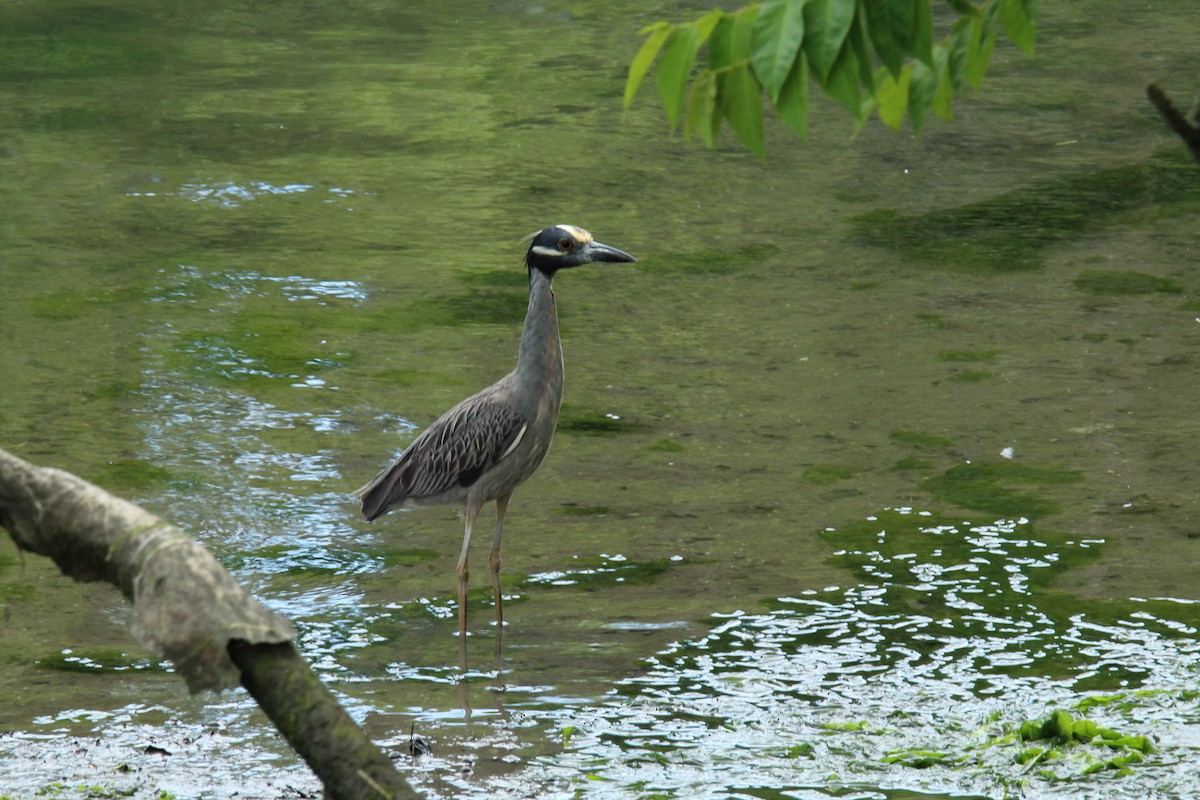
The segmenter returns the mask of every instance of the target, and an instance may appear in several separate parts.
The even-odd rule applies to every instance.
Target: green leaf
[[[954,23],[949,41],[947,73],[951,80],[952,89],[956,93],[961,93],[966,83],[966,73],[973,32],[973,17],[962,17]]]
[[[717,105],[717,84],[715,74],[709,69],[701,72],[692,83],[684,124],[684,139],[690,141],[693,134],[697,134],[705,145],[711,149],[715,147],[717,130],[721,119]]]
[[[822,82],[826,78],[845,40],[855,16],[856,8],[856,0],[809,0],[804,6],[804,49],[811,65]]]
[[[912,50],[917,15],[916,6],[927,2],[927,0],[862,0],[862,7],[865,12],[869,37],[876,53],[894,78],[898,81],[905,56]]]
[[[808,80],[806,63],[803,58],[799,58],[795,62],[774,103],[777,113],[784,122],[804,139],[807,134],[807,92]]]
[[[732,61],[732,35],[734,24],[734,15],[723,14],[716,22],[708,39],[708,59],[709,67],[713,70],[720,70],[730,65]]]
[[[756,75],[772,101],[777,99],[784,83],[790,73],[804,38],[804,0],[770,0],[761,7],[753,26],[753,50],[752,61]]]
[[[859,64],[852,47],[843,47],[828,75],[822,84],[825,93],[855,115],[856,119],[861,119],[861,101],[859,87]]]
[[[934,112],[947,121],[953,121],[953,102],[955,94],[954,82],[950,72],[950,51],[942,45],[936,45],[934,49],[935,61],[938,65],[937,72],[938,79],[932,106]]]
[[[713,10],[696,20],[693,24],[700,35],[701,42],[706,42],[720,20],[725,16],[725,12],[720,9],[713,9]]]
[[[1034,21],[1035,11],[1035,0],[1001,0],[999,14],[1006,33],[1013,42],[1030,56],[1034,56],[1036,33],[1036,29]]]
[[[911,64],[911,74],[908,86],[908,113],[914,133],[919,133],[923,126],[934,101],[939,84],[939,73],[919,60]]]
[[[877,109],[881,120],[891,128],[898,130],[902,127],[908,100],[908,90],[911,73],[911,65],[906,65],[901,70],[899,80],[894,79],[883,67],[878,70],[876,76],[876,86],[875,99],[878,105]]]
[[[722,88],[722,109],[736,133],[746,147],[761,158],[765,158],[761,88],[748,63],[740,63],[733,66],[725,77]]]
[[[659,22],[643,30],[650,34],[631,64],[627,81],[624,98],[624,107],[628,109],[640,85],[671,30],[672,26],[666,22]]]
[[[700,44],[700,36],[694,25],[688,24],[675,27],[668,39],[658,66],[656,81],[672,132],[678,126],[682,116],[688,80],[692,71]]]
[[[970,0],[947,0],[947,3],[960,15],[977,14],[978,10]]]
[[[916,0],[915,5],[916,14],[912,34],[911,52],[914,57],[932,69],[934,65],[932,50],[932,41],[933,31],[931,11],[931,3],[924,0]]]
[[[968,85],[977,90],[979,89],[996,40],[996,12],[998,4],[993,2],[983,14],[972,19],[967,54],[965,74]]]
[[[754,50],[754,23],[759,11],[759,6],[751,5],[743,8],[734,14],[733,26],[730,37],[730,47],[731,63],[752,57]]]
[[[847,39],[852,49],[857,64],[859,75],[858,79],[869,95],[873,95],[875,90],[874,77],[874,72],[871,66],[871,58],[865,19],[862,14],[856,14],[853,21]],[[860,122],[866,116],[860,116]]]

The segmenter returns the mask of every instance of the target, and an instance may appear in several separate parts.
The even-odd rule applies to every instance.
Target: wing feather
[[[511,452],[527,425],[527,421],[507,398],[501,386],[497,384],[467,399],[448,411],[414,440],[401,456],[361,490],[362,510],[367,519],[373,519],[404,499],[435,497],[457,486],[468,487]]]

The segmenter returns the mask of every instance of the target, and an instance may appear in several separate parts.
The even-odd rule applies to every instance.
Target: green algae
[[[1180,153],[1165,149],[1142,162],[1098,171],[1089,169],[1049,179],[978,202],[916,214],[905,213],[893,208],[882,208],[858,215],[852,221],[852,240],[899,252],[916,263],[976,273],[1016,273],[1043,270],[1045,249],[1078,238],[1108,222],[1147,207],[1190,204],[1200,200],[1200,187],[1190,181]]]
[[[852,478],[859,472],[855,468],[844,465],[832,464],[815,464],[806,466],[802,474],[802,480],[809,483],[821,485],[834,483]]]
[[[1045,516],[1059,510],[1060,504],[1042,492],[1012,488],[1012,485],[1037,487],[1041,489],[1080,481],[1083,476],[1082,471],[1055,467],[1030,465],[1005,461],[1001,462],[960,464],[941,474],[922,481],[921,488],[943,501],[967,508],[1014,518],[1021,517],[1035,518]]]
[[[1132,295],[1154,293],[1164,293],[1177,294],[1183,291],[1182,286],[1174,281],[1157,276],[1135,271],[1095,270],[1085,270],[1074,277],[1073,284],[1081,291],[1095,295]]]
[[[952,381],[968,383],[976,383],[987,379],[993,377],[994,373],[988,370],[962,370],[951,373],[947,379]]]
[[[593,409],[579,407],[572,404],[564,404],[558,422],[557,430],[564,433],[587,436],[610,436],[628,432],[639,428],[638,424],[614,414]]]
[[[94,478],[94,482],[116,493],[126,490],[145,489],[164,485],[176,479],[177,474],[162,466],[143,459],[128,458],[111,461],[103,465],[101,473]]]
[[[1000,351],[994,350],[947,350],[939,351],[936,355],[937,360],[947,362],[959,363],[980,362],[993,361]]]
[[[92,645],[85,647],[76,647],[46,654],[36,658],[36,663],[40,668],[62,672],[91,673],[119,673],[131,671],[163,671],[161,665],[144,655],[130,654],[120,647]]]
[[[603,516],[611,513],[611,507],[604,505],[564,505],[559,507],[559,513],[571,516]]]
[[[955,442],[947,437],[928,434],[917,431],[896,429],[890,432],[890,439],[898,443],[928,449],[934,449],[946,451],[950,451],[954,448]]]

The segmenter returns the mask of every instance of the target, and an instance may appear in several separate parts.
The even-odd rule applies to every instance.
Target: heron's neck
[[[560,396],[563,379],[563,364],[555,300],[550,277],[536,269],[529,269],[529,302],[522,335],[516,371],[517,379],[522,382],[529,381],[529,385],[556,389]]]

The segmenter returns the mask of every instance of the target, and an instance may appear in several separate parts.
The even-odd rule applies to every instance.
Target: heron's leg
[[[502,595],[500,581],[501,551],[501,543],[504,517],[511,497],[511,493],[496,500],[497,512],[497,518],[489,560],[493,587],[496,612],[496,618],[498,629],[502,628],[503,622]]]
[[[475,520],[482,506],[482,502],[473,498],[468,498],[465,511],[465,530],[460,557],[457,564],[458,586],[459,630],[460,639],[465,643],[467,614],[466,607],[467,588],[470,572],[468,562],[469,546]]]

